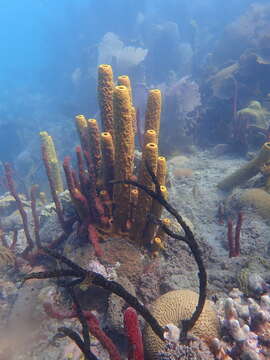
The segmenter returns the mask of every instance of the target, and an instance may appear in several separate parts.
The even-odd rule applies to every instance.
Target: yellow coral
[[[156,89],[153,89],[149,91],[145,116],[145,131],[151,129],[155,130],[157,135],[157,139],[158,139],[160,127],[161,104],[161,94],[160,90]]]
[[[101,118],[103,129],[103,131],[108,132],[114,137],[113,114],[113,95],[114,87],[113,76],[113,72],[111,66],[106,64],[101,64],[98,69],[98,97],[100,110],[101,114]]]
[[[40,136],[42,145],[44,149],[45,154],[47,158],[49,167],[50,167],[51,174],[54,185],[57,192],[63,192],[64,188],[63,189],[63,184],[61,174],[59,163],[56,152],[53,140],[52,138],[47,132],[43,131],[44,132],[40,132]]]
[[[144,134],[144,145],[148,144],[149,143],[153,143],[157,144],[157,135],[155,130],[151,129],[147,130],[146,130]]]
[[[100,134],[98,124],[96,119],[88,119],[87,122],[88,127],[89,143],[90,152],[91,152],[94,163],[95,171],[97,177],[99,177],[101,173],[101,147]]]
[[[165,244],[165,239],[167,235],[162,228],[162,227],[159,226],[158,231],[157,229],[156,237],[160,238],[163,244]],[[169,218],[164,218],[163,220],[162,218],[162,223],[167,227],[169,228],[172,222],[171,221]]]
[[[166,184],[167,166],[166,162],[166,158],[164,156],[160,156],[158,157],[157,170],[157,178],[158,182],[161,186]]]
[[[47,154],[48,158],[49,161],[56,158],[56,152],[52,137],[45,131],[41,131],[40,134],[41,142],[45,149]]]
[[[60,193],[61,192],[63,192],[63,185],[62,178],[60,170],[60,168],[59,164],[58,159],[52,159],[49,163],[49,164],[51,168],[51,173],[55,186],[55,190]]]
[[[184,289],[186,290],[176,290],[168,292],[157,299],[152,305],[152,313],[162,327],[168,324],[173,324],[178,327],[181,327],[181,321],[184,320],[189,319],[192,315],[198,302],[198,294],[190,290]],[[198,337],[205,339],[218,337],[219,331],[219,322],[212,301],[207,300],[200,316],[191,331],[191,333]],[[145,349],[150,358],[153,359],[157,357],[157,353],[162,350],[164,343],[153,331],[148,324],[145,329],[144,335]]]
[[[115,146],[115,178],[118,180],[126,180],[131,178],[133,171],[134,143],[134,136],[132,124],[132,118],[130,98],[128,88],[122,85],[117,87],[116,85],[113,96],[114,120]],[[118,184],[114,186],[114,194],[115,210],[114,219],[115,229],[119,231],[126,231],[127,222],[128,220],[130,197],[130,186],[125,184]]]
[[[108,132],[102,132],[101,135],[101,139],[102,161],[102,165],[103,181],[109,192],[111,197],[112,197],[113,193],[113,187],[110,183],[110,181],[114,179],[114,172],[115,154],[115,150],[112,137],[110,133]]]
[[[134,188],[135,189],[131,189],[130,198],[130,214],[129,218],[131,222],[134,222],[135,220],[135,213],[138,200],[138,189]]]
[[[80,115],[75,116],[75,119],[78,132],[80,137],[83,135],[84,135],[84,133],[87,128],[87,121],[84,115],[80,114]]]
[[[144,240],[145,238],[146,242],[150,242],[153,238],[155,234],[157,227],[157,226],[153,221],[149,221],[145,230],[144,231]],[[154,200],[152,200],[152,206],[150,212],[154,217],[158,219],[160,218],[162,213],[163,207],[158,201]],[[160,188],[161,193],[164,198],[167,199],[168,195],[167,189],[166,186],[162,185]]]
[[[144,233],[145,227],[147,223],[147,219],[145,215],[149,213],[152,205],[152,198],[139,188],[138,201],[136,211],[135,220],[132,226],[131,231],[131,238],[132,238],[140,243],[144,243]],[[157,168],[158,149],[157,144],[153,143],[148,143],[143,150],[142,157],[142,161],[138,181],[149,189],[154,190],[154,185],[152,179],[147,169],[146,164],[147,163],[155,175],[156,174]],[[152,239],[145,239],[147,242]]]
[[[154,257],[158,256],[160,251],[165,249],[165,244],[163,240],[159,237],[155,237],[153,240],[152,249],[152,254]]]
[[[77,130],[79,136],[83,151],[89,151],[89,144],[87,131],[88,127],[87,120],[84,115],[78,115],[75,117],[75,121]]]
[[[132,98],[132,92],[131,83],[129,77],[126,75],[122,75],[118,77],[118,85],[121,85],[126,86],[129,92],[129,93],[131,104],[133,103]]]
[[[118,85],[122,85],[127,87],[129,91],[131,106],[132,124],[133,130],[135,135],[137,129],[136,118],[136,110],[134,106],[133,107],[132,89],[129,77],[126,75],[122,75],[118,77]]]

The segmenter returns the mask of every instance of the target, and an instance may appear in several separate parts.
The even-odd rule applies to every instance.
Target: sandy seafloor
[[[243,158],[236,158],[231,155],[217,155],[215,151],[197,151],[191,155],[175,157],[168,161],[169,174],[168,179],[169,201],[181,214],[190,220],[196,237],[200,244],[208,275],[208,298],[224,298],[233,287],[240,287],[239,276],[244,269],[259,274],[266,280],[270,280],[268,260],[270,232],[269,225],[257,215],[253,209],[242,209],[244,217],[241,234],[241,256],[229,259],[228,252],[226,216],[231,216],[235,225],[239,208],[233,201],[226,201],[225,206],[225,215],[223,223],[217,216],[219,203],[227,198],[228,194],[217,189],[217,183],[247,161]],[[57,290],[53,282],[46,280],[34,280],[19,288],[21,276],[18,277],[14,269],[11,267],[0,270],[0,360],[18,360],[79,359],[80,355],[75,346],[67,339],[52,341],[58,327],[65,325],[79,330],[78,320],[57,320],[48,318],[43,309],[43,303],[52,299],[60,308],[68,305],[61,290]],[[139,297],[144,303],[149,304],[158,296],[172,289],[188,288],[197,291],[198,287],[197,267],[186,245],[173,239],[168,239],[165,251],[155,258],[150,260],[137,249],[124,245],[123,240],[115,240],[109,239],[102,245],[104,250],[110,252],[104,260],[111,265],[108,273],[115,271],[117,275],[116,279]],[[85,305],[89,307],[89,297],[93,303],[93,307],[103,327],[109,330],[116,343],[123,345],[123,329],[121,323],[121,304],[107,294],[91,292],[89,294],[81,293],[81,298]],[[64,247],[64,253],[83,266],[98,266],[89,245],[74,246],[74,233]],[[41,231],[41,238],[47,239],[57,228],[50,219]],[[94,339],[92,349],[100,359],[108,359],[108,355]],[[4,223],[8,234],[8,227],[15,223],[19,217],[14,213],[9,216],[9,220]],[[19,241],[24,242],[22,230],[20,231]],[[105,315],[109,302],[110,314]],[[23,271],[30,271],[25,264]],[[9,327],[6,325],[9,318]]]

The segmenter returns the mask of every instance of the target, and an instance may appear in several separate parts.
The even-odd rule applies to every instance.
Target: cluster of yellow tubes
[[[82,142],[85,141],[81,135],[85,133],[86,128],[89,135],[90,152],[95,164],[97,186],[101,200],[108,199],[112,202],[113,232],[119,234],[127,234],[130,239],[141,245],[152,245],[154,254],[164,247],[164,234],[152,223],[148,219],[147,214],[152,214],[160,219],[162,209],[161,205],[150,197],[143,191],[130,185],[122,184],[111,185],[109,180],[127,180],[134,179],[134,160],[136,125],[136,111],[133,105],[131,84],[128,76],[119,76],[116,86],[113,79],[113,72],[110,65],[100,65],[98,71],[98,96],[102,128],[103,132],[99,131],[98,124],[95,119],[86,119],[82,114],[76,117],[77,130]],[[161,90],[154,89],[149,91],[145,117],[145,126],[143,142],[142,157],[140,164],[136,172],[137,181],[154,191],[154,185],[146,167],[146,162],[157,177],[163,196],[167,198],[166,179],[166,159],[158,154],[158,142],[160,125],[161,105]],[[51,137],[46,132],[40,134],[44,146],[47,150],[50,164],[58,163]],[[55,181],[60,186],[57,190],[61,191],[59,166],[57,171],[52,171]]]

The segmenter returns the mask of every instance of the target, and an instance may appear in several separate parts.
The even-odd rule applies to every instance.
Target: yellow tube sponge
[[[145,131],[151,129],[155,130],[157,135],[157,140],[159,136],[160,125],[161,107],[161,94],[160,90],[156,89],[153,89],[149,91],[146,109],[145,118]]]
[[[44,147],[49,161],[56,158],[56,152],[53,140],[51,136],[45,131],[41,131],[40,134],[41,143]]]
[[[156,143],[157,145],[157,136],[156,131],[152,129],[149,129],[145,131],[144,136],[144,145],[148,144],[149,143]]]
[[[97,178],[99,178],[101,173],[101,145],[100,134],[98,124],[96,119],[88,119],[87,122],[88,128],[89,142],[90,152],[93,158],[96,175]]]
[[[218,184],[218,187],[223,190],[229,190],[245,182],[254,176],[259,172],[261,167],[270,160],[270,142],[265,142],[260,151],[256,157],[227,177]]]
[[[128,88],[125,86],[120,85],[115,87],[113,97],[114,120],[115,148],[115,179],[120,180],[126,180],[131,178],[133,170],[134,146],[134,135],[132,125],[132,118],[130,98]],[[115,210],[114,217],[115,230],[123,232],[127,230],[127,222],[129,213],[130,195],[130,185],[116,184],[113,189],[114,195]]]
[[[155,237],[152,242],[152,249],[151,247],[152,254],[154,257],[158,256],[160,251],[165,249],[165,245],[163,240],[161,238],[157,237]]]
[[[101,115],[102,128],[104,132],[109,132],[114,138],[113,113],[113,95],[114,87],[113,76],[113,72],[111,66],[106,64],[101,64],[98,69],[98,98]]]
[[[136,109],[133,105],[131,108],[132,115],[132,119],[133,131],[135,135],[137,132],[137,116]]]
[[[114,172],[115,154],[115,150],[111,134],[108,132],[102,132],[101,135],[101,139],[102,161],[102,171],[104,184],[105,186],[108,190],[111,198],[112,198],[113,190],[113,185],[109,183],[110,181],[114,179]]]
[[[158,218],[160,218],[162,213],[163,207],[160,203],[159,201],[153,200],[152,206],[152,210],[151,213],[152,213]],[[160,185],[160,190],[161,194],[166,201],[168,197],[168,192],[166,186],[162,185],[161,187]]]
[[[122,75],[118,77],[118,85],[122,85],[127,87],[129,92],[131,104],[133,103],[132,95],[132,91],[131,84],[129,77],[126,75]]]
[[[156,237],[159,237],[161,240],[164,245],[166,243],[166,239],[168,235],[166,234],[162,228],[162,227],[159,226],[156,234]],[[171,220],[169,218],[166,218],[162,219],[162,222],[166,227],[170,228],[172,224]]]
[[[88,137],[88,132],[87,134],[88,126],[87,121],[84,115],[78,115],[75,117],[76,129],[77,127],[77,132],[79,136],[82,149],[84,151],[90,152]]]
[[[134,188],[131,190],[130,196],[131,194],[130,201],[130,211],[129,220],[133,223],[135,219],[135,213],[138,200],[138,189]]]
[[[131,238],[140,243],[141,245],[145,241],[144,237],[144,233],[146,229],[147,219],[146,214],[149,214],[152,204],[152,198],[139,188],[138,201],[136,209],[135,220],[132,226],[131,231]],[[157,168],[158,148],[157,144],[153,143],[148,143],[143,150],[142,157],[142,161],[138,181],[141,184],[154,191],[154,185],[150,175],[146,167],[146,162],[155,175],[156,175]]]
[[[135,134],[137,130],[136,117],[136,110],[134,106],[133,105],[132,89],[130,80],[128,76],[126,75],[122,75],[118,77],[118,85],[122,85],[127,87],[129,91],[131,105],[132,123],[134,134]]]
[[[55,190],[60,193],[64,191],[64,189],[61,174],[59,163],[56,152],[53,140],[52,138],[47,132],[43,131],[44,132],[40,132],[41,143],[44,149],[46,155],[52,178],[53,184],[54,182]]]
[[[63,186],[62,178],[59,163],[57,158],[55,159],[51,159],[53,160],[49,161],[49,164],[51,168],[51,173],[55,186],[55,188],[56,192],[60,193],[64,191]]]
[[[167,169],[166,158],[164,156],[160,156],[158,157],[157,170],[157,178],[158,182],[161,186],[166,184]]]
[[[157,229],[157,225],[152,222],[150,222],[148,223],[143,235],[144,240],[146,243],[150,243],[153,239]],[[160,219],[162,213],[163,207],[158,201],[154,200],[152,200],[152,206],[150,212],[155,218]],[[167,199],[168,195],[168,192],[166,186],[160,186],[160,190],[162,195],[164,199]]]

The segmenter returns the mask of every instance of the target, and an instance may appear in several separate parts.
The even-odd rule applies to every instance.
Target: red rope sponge
[[[124,325],[126,333],[129,343],[129,347],[128,360],[144,360],[144,355],[142,337],[141,330],[140,330],[138,318],[137,313],[135,309],[131,307],[129,307],[125,310],[124,315]]]

